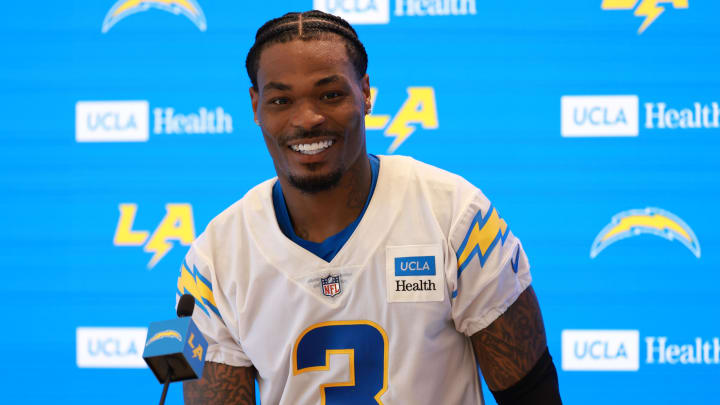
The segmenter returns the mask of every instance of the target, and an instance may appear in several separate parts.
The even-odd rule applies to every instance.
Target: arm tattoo
[[[544,326],[538,303],[533,289],[530,285],[507,310],[507,311],[486,328],[478,332],[471,338],[478,363],[490,389],[494,391],[503,390],[515,384],[530,371],[544,352],[547,344]]]
[[[255,405],[255,388],[254,383],[256,371],[253,367],[235,367],[223,364],[211,362],[206,362],[203,372],[203,377],[198,380],[188,381],[183,384],[184,400],[186,405]]]

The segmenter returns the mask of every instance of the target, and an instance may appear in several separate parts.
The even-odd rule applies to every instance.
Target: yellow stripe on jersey
[[[194,297],[198,306],[209,316],[209,310],[213,312],[219,317],[221,317],[214,300],[212,287],[212,283],[200,274],[194,264],[191,271],[186,262],[181,265],[181,273],[177,285],[179,294],[189,293]]]
[[[457,252],[458,268],[458,277],[474,256],[477,255],[482,267],[499,240],[502,246],[509,233],[509,228],[505,220],[500,217],[495,208],[491,206],[486,216],[482,218],[482,213],[480,210],[471,223],[465,238]]]

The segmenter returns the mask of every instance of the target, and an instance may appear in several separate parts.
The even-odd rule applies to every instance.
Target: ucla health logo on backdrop
[[[352,24],[388,24],[390,20],[390,0],[313,0],[313,8],[319,10],[342,17]],[[459,15],[473,15],[477,13],[475,0],[395,0],[393,11],[395,16],[436,16]]]
[[[699,259],[701,255],[700,244],[692,229],[679,217],[667,211],[657,208],[649,207],[644,209],[633,209],[621,212],[612,217],[610,223],[605,226],[596,237],[591,248],[590,257],[594,258],[603,250],[613,244],[624,239],[644,234],[655,235],[670,241],[678,241],[690,250]]]
[[[77,101],[76,106],[76,142],[148,142],[151,127],[153,135],[210,134],[228,134],[233,132],[233,125],[232,116],[221,107],[209,108],[201,107],[196,111],[179,113],[173,107],[154,107],[151,114],[148,100],[139,101]],[[151,117],[153,122],[150,126]]]
[[[683,130],[716,129],[720,128],[720,105],[716,102],[696,102],[685,105],[671,105],[665,102],[644,102],[642,110],[639,106],[639,97],[635,95],[585,95],[571,96],[567,95],[561,97],[561,136],[566,137],[634,137],[639,135],[640,122],[645,130]],[[644,120],[639,116],[644,112]]]
[[[122,246],[143,247],[144,252],[152,254],[147,266],[151,270],[174,246],[176,241],[187,247],[195,238],[195,232],[192,205],[185,203],[174,203],[166,204],[164,217],[157,224],[152,232],[145,230],[135,229],[135,221],[138,208],[137,204],[131,203],[121,203],[119,207],[119,217],[113,240],[114,246]]]
[[[140,101],[80,101],[76,103],[76,142],[146,142],[149,137],[148,101],[142,100]]]
[[[143,368],[147,367],[142,357],[142,352],[147,332],[147,328],[137,327],[77,327],[76,332],[76,363],[79,368]]]
[[[436,16],[459,15],[473,15],[477,14],[475,0],[395,0],[394,16]]]
[[[352,24],[385,24],[389,23],[389,8],[390,10],[389,0],[313,0],[313,9],[320,10],[343,18]]]
[[[232,133],[233,127],[232,116],[221,107],[217,107],[213,109],[208,109],[204,107],[200,107],[197,112],[185,113],[177,113],[173,107],[158,108],[153,108],[153,134],[217,134]]]
[[[707,365],[720,365],[720,338],[716,337],[706,339],[697,337],[691,341],[671,339],[665,336],[646,336],[645,341],[646,352],[645,361],[648,364],[665,364],[672,365],[679,364],[686,365],[690,364]]]
[[[642,34],[666,9],[662,4],[669,4],[675,9],[685,9],[689,8],[689,0],[603,0],[601,6],[603,10],[634,10],[634,16],[643,18],[643,21],[638,30],[638,34]]]
[[[103,22],[102,31],[104,33],[108,32],[115,24],[129,16],[152,9],[157,9],[165,11],[175,15],[183,15],[195,24],[200,31],[205,31],[207,27],[205,16],[201,8],[197,2],[193,0],[120,0],[115,3],[107,13]]]
[[[635,330],[563,330],[561,335],[562,343],[562,370],[595,370],[636,371],[639,367],[639,332]]]
[[[664,102],[645,102],[644,107],[645,116],[644,127],[647,129],[668,129],[672,130],[679,129],[715,129],[720,128],[720,107],[717,102],[705,103],[695,102],[691,105],[681,106],[672,106]]]
[[[565,137],[613,136],[638,136],[638,97],[633,95],[613,95],[609,96],[561,96],[561,134]]]
[[[645,357],[641,356],[640,334],[638,330],[563,330],[561,336],[562,370],[567,371],[638,371],[643,357],[645,365],[720,365],[720,338],[716,337],[708,338],[696,337],[692,340],[684,339],[670,339],[666,336],[645,336],[644,341]]]
[[[366,129],[371,130],[381,130],[385,129],[384,136],[394,138],[394,139],[386,152],[392,153],[416,131],[418,125],[425,129],[437,129],[439,125],[435,93],[433,87],[408,87],[407,90],[408,97],[394,116],[388,115],[379,115],[374,113],[366,116]],[[375,107],[375,102],[379,91],[375,88],[371,88],[371,105]]]

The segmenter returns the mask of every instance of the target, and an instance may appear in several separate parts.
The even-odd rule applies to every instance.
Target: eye
[[[338,98],[343,96],[343,93],[338,91],[331,91],[323,94],[321,97],[322,100],[330,100]]]
[[[284,97],[278,97],[270,100],[269,99],[269,104],[278,105],[282,105],[287,104],[289,103],[289,99]]]

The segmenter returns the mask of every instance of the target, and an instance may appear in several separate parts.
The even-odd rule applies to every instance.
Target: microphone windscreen
[[[195,304],[195,298],[190,294],[183,294],[179,300],[177,307],[177,316],[182,317],[191,316],[193,312]]]

